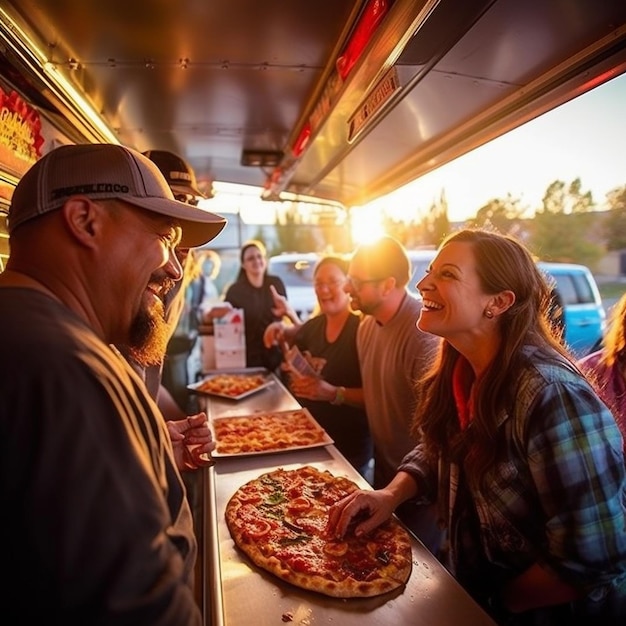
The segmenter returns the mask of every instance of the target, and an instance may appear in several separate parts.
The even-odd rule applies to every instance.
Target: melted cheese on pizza
[[[294,411],[261,413],[257,415],[236,417],[220,418],[213,421],[213,427],[216,444],[216,451],[221,454],[238,454],[254,452],[261,452],[321,444],[327,441],[327,436],[325,432],[313,419],[308,412],[301,410]]]
[[[352,481],[309,467],[291,471],[279,470],[264,475],[244,485],[236,492],[227,505],[226,517],[229,528],[236,543],[258,565],[296,585],[338,597],[372,596],[387,592],[405,583],[411,571],[411,548],[407,533],[394,520],[382,525],[366,538],[357,538],[353,534],[340,541],[326,533],[329,507],[358,488]]]

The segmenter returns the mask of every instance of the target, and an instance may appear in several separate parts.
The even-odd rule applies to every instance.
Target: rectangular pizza
[[[196,393],[206,394],[234,400],[240,400],[267,387],[273,383],[273,380],[260,373],[241,374],[235,373],[222,373],[209,376],[198,382],[188,385],[188,389]]]
[[[246,415],[217,418],[210,421],[216,446],[213,457],[260,454],[321,446],[334,443],[323,428],[318,424],[306,408],[285,411],[264,411]]]

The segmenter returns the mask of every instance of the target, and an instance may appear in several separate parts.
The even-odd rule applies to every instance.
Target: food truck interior
[[[307,196],[344,208],[361,205],[382,196],[626,71],[626,2],[622,0],[240,0],[110,0],[106,2],[66,0],[3,0],[0,6],[0,272],[9,253],[6,223],[12,191],[26,169],[48,150],[65,143],[117,142],[141,151],[157,149],[175,152],[192,164],[203,192],[210,197],[214,181],[255,185],[263,199],[276,200]],[[262,604],[284,603],[286,594],[277,599],[274,586],[261,581],[267,593],[262,601],[256,588],[229,605],[229,587],[236,585],[235,575],[222,577],[216,560],[205,559],[202,574],[217,589],[225,579],[223,612],[219,592],[204,609],[208,621],[222,624],[222,614],[245,610],[248,595]],[[442,607],[463,609],[466,598],[458,591],[432,610],[425,604],[423,619],[441,615]],[[208,531],[208,550],[220,553],[219,533]],[[222,467],[222,485],[242,479]],[[451,583],[444,571],[434,577],[448,593]],[[487,623],[464,616],[458,620],[427,623]],[[405,610],[411,614],[413,598],[404,596]],[[229,565],[240,565],[233,554]]]
[[[191,163],[207,194],[214,180],[261,186],[263,198],[277,199],[289,192],[332,200],[348,207],[375,199],[625,71],[626,67],[626,4],[621,0],[324,0],[309,3],[298,0],[229,0],[162,2],[146,0],[75,3],[71,0],[5,0],[0,8],[1,88],[7,93],[15,92],[42,117],[43,152],[59,143],[100,141],[118,142],[140,150],[161,149],[177,152]],[[10,185],[20,173],[3,161],[3,183]]]

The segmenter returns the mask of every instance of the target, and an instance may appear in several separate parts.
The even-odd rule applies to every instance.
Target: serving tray
[[[218,373],[206,377],[195,383],[187,385],[187,389],[193,392],[203,394],[215,396],[232,400],[240,400],[260,391],[273,384],[273,380],[261,374]]]

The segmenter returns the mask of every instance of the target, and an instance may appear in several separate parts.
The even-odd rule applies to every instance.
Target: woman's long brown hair
[[[471,428],[463,433],[459,431],[457,414],[452,391],[452,378],[454,367],[460,355],[446,340],[442,341],[438,354],[431,368],[418,383],[419,405],[416,412],[414,426],[434,461],[441,452],[451,456],[463,450],[469,484],[480,485],[480,478],[494,461],[497,418],[501,411],[509,409],[520,373],[524,364],[521,350],[524,345],[535,345],[554,355],[553,349],[573,363],[573,359],[561,345],[549,319],[550,289],[530,252],[514,238],[489,231],[467,229],[452,234],[442,241],[440,249],[452,242],[469,243],[472,247],[481,286],[485,293],[495,294],[508,289],[515,293],[515,303],[497,319],[501,339],[501,348],[481,379],[477,381],[474,391],[474,419]]]

